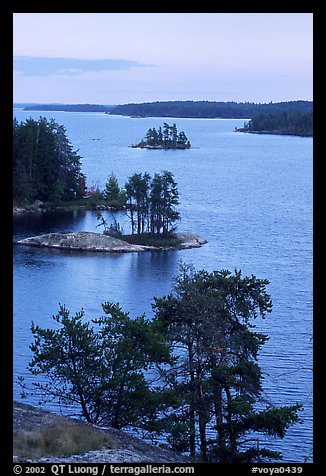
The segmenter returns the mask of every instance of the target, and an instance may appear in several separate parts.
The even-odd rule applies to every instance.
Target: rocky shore
[[[192,147],[182,144],[177,144],[173,146],[163,145],[152,145],[142,142],[141,142],[137,144],[131,144],[130,147],[133,148],[137,148],[155,150],[184,150],[189,149]]]
[[[72,232],[70,233],[50,233],[26,238],[18,241],[17,244],[21,245],[53,248],[65,250],[107,252],[130,252],[159,251],[172,248],[166,248],[144,245],[131,244],[119,238],[114,237],[98,233],[90,232]],[[199,235],[194,233],[176,233],[176,237],[181,241],[180,245],[171,249],[180,249],[197,248],[208,242]]]
[[[293,131],[277,129],[273,130],[255,130],[247,128],[236,128],[235,132],[239,132],[252,134],[271,135],[287,135],[291,136],[308,137],[313,137],[313,133],[311,132],[293,132]]]
[[[13,458],[14,462],[25,462],[96,463],[186,463],[194,462],[190,458],[168,449],[163,448],[147,443],[140,439],[123,431],[110,428],[103,428],[93,427],[100,432],[105,432],[112,443],[111,448],[105,448],[95,451],[89,451],[82,454],[77,454],[63,457],[59,457],[55,455],[36,458],[28,458],[14,452]],[[56,425],[62,426],[67,424],[76,425],[76,420],[29,405],[17,402],[14,402],[13,413],[13,425],[14,447],[15,449],[15,440],[23,433],[28,433]],[[78,421],[80,431],[89,426],[89,424]]]

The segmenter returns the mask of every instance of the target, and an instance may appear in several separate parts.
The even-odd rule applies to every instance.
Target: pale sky
[[[123,104],[131,102],[142,102],[168,100],[196,100],[272,102],[295,100],[312,100],[313,24],[313,13],[13,13],[14,86],[14,102]]]

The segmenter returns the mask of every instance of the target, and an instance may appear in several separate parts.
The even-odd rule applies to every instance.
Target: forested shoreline
[[[30,203],[36,200],[45,201],[71,201],[79,199],[85,195],[86,185],[86,177],[81,171],[81,158],[77,150],[74,150],[67,137],[65,127],[56,123],[54,119],[41,118],[37,121],[30,118],[23,122],[13,121],[13,199],[18,203]]]
[[[271,114],[260,114],[254,117],[248,122],[245,123],[243,128],[236,128],[236,132],[242,132],[264,134],[287,135],[293,135],[307,137],[313,136],[313,112],[302,113],[298,112],[294,113],[293,114],[285,111]]]
[[[144,103],[133,103],[118,105],[78,104],[30,104],[25,106],[23,110],[34,111],[56,111],[79,112],[103,112],[114,115],[122,115],[140,117],[162,117],[217,118],[242,118],[247,119],[259,114],[276,113],[286,112],[291,113],[299,112],[304,113],[311,112],[313,108],[313,102],[300,100],[274,103],[235,102],[233,101],[222,102],[214,101],[160,101]],[[16,106],[23,107],[23,103]]]
[[[247,119],[262,113],[276,113],[287,112],[291,113],[298,112],[311,112],[313,107],[313,101],[293,101],[274,103],[263,103],[243,102],[239,103],[232,101],[227,102],[207,101],[158,101],[145,103],[119,105],[113,108],[109,113],[113,115],[121,115],[143,117],[162,117],[207,118],[242,118]]]
[[[109,113],[115,106],[95,104],[38,104],[26,105],[25,107],[20,103],[24,110],[29,111],[53,111],[76,112],[100,112]]]

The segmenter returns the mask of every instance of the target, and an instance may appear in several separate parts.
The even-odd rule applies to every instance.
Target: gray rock
[[[181,242],[180,248],[184,249],[191,248],[200,247],[208,241],[206,240],[198,234],[190,232],[178,232],[180,233],[176,233],[176,237],[180,239],[182,243]]]
[[[84,251],[109,252],[131,252],[144,251],[146,247],[139,245],[133,245],[114,237],[98,233],[88,232],[74,232],[70,233],[51,233],[27,238],[18,241],[18,244],[24,245],[55,248],[71,250]]]
[[[169,463],[185,463],[194,462],[191,458],[175,452],[171,450],[152,445],[130,434],[123,431],[111,428],[92,426],[102,431],[106,432],[114,444],[112,449],[103,448],[102,450],[92,451],[86,452],[82,454],[68,456],[64,457],[52,456],[43,457],[35,459],[23,457],[17,454],[12,457],[15,463],[23,462],[36,463],[44,462],[63,463]],[[13,415],[13,421],[14,439],[16,433],[36,430],[57,424],[62,426],[64,421],[73,424],[77,421],[76,420],[53,412],[49,412],[33,406],[17,402],[14,402]],[[80,422],[85,426],[90,424]]]
[[[103,234],[91,232],[74,232],[70,233],[52,233],[26,238],[16,242],[21,245],[56,248],[61,249],[81,251],[112,252],[132,252],[155,251],[160,250],[161,248],[150,246],[130,244],[123,240],[118,238]],[[177,238],[181,239],[181,244],[175,249],[183,249],[199,247],[208,242],[196,233],[176,233]]]

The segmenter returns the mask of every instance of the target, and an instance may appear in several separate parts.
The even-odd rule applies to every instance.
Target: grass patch
[[[135,244],[147,246],[154,246],[160,248],[173,248],[177,247],[181,245],[182,241],[173,234],[170,234],[166,236],[160,237],[154,236],[149,233],[143,233],[140,235],[135,234],[133,235],[123,235],[122,239],[131,244]]]
[[[84,453],[90,451],[101,450],[105,448],[114,448],[114,443],[113,439],[101,430],[93,428],[81,422],[56,424],[40,429],[32,431],[15,431],[13,437],[13,448],[15,456],[34,458],[38,458],[48,456],[57,456],[61,457]]]

